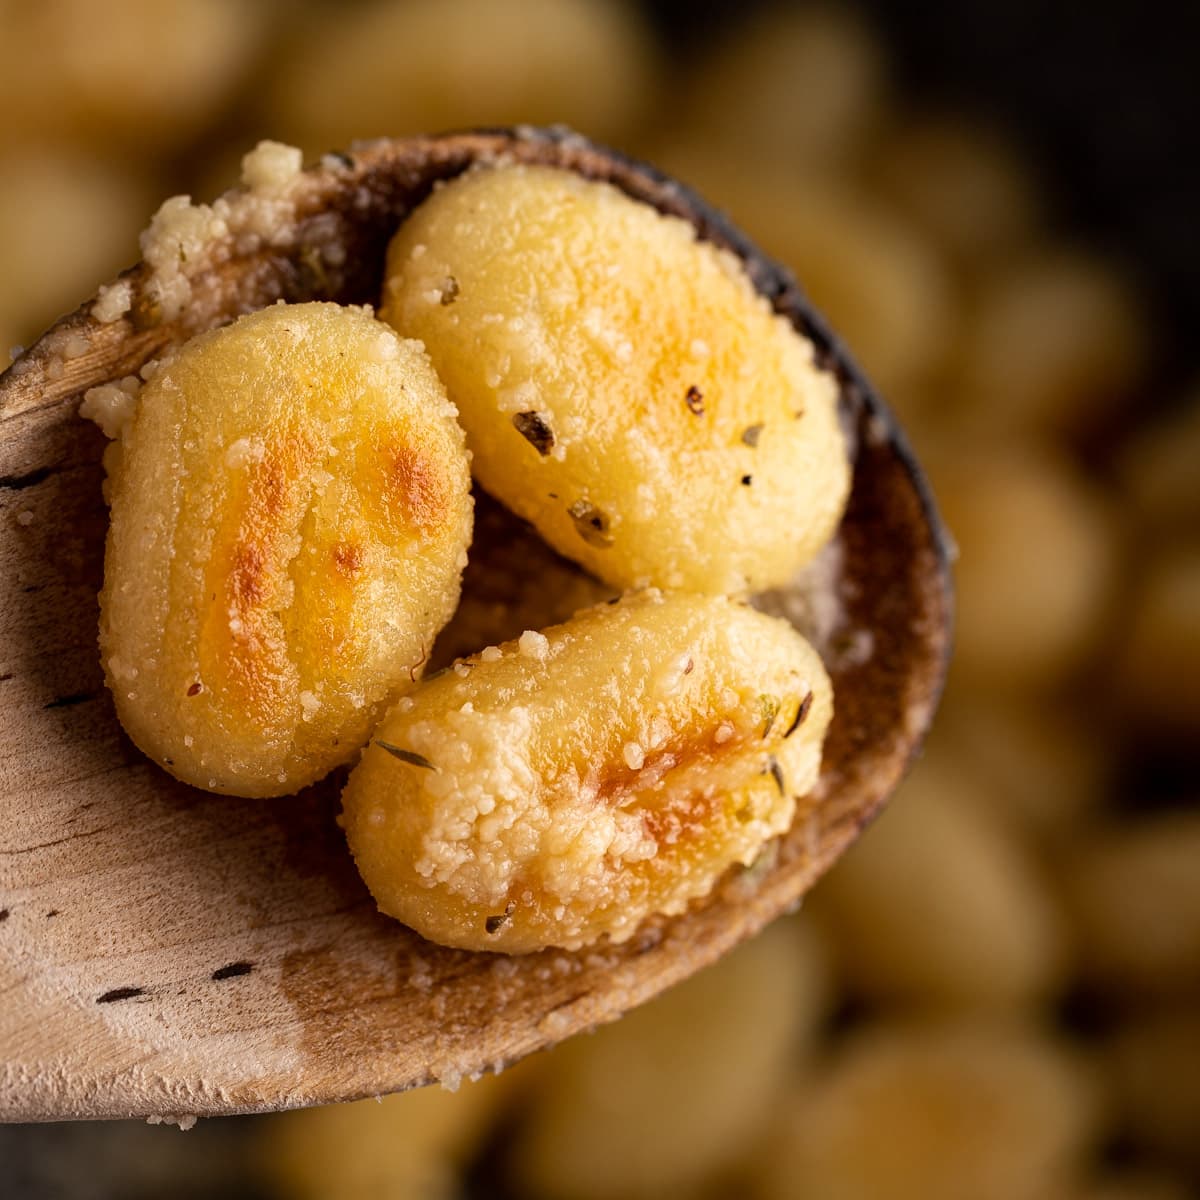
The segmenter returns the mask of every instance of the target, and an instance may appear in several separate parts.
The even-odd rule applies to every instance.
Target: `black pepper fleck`
[[[751,486],[752,482],[752,477],[750,474],[746,474],[741,477],[741,484],[744,486]]]
[[[705,410],[703,395],[699,388],[692,384],[687,390],[685,397],[685,402],[689,410],[695,415],[700,416],[704,414]]]
[[[443,306],[448,306],[454,303],[459,294],[459,285],[457,280],[452,274],[445,278],[440,286],[440,292],[439,303]]]

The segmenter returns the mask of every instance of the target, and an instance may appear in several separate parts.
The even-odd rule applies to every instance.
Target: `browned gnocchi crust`
[[[757,294],[737,259],[698,238],[691,224],[662,215],[608,185],[554,168],[507,166],[480,169],[441,187],[404,222],[390,247],[383,316],[406,335],[421,338],[460,412],[481,485],[534,525],[551,545],[615,587],[650,585],[716,593],[744,593],[784,582],[829,539],[840,517],[850,480],[847,453],[838,420],[836,380],[814,363],[814,349]]]
[[[830,683],[816,653],[789,625],[725,598],[650,591],[582,612],[567,622],[470,657],[401,698],[380,725],[343,793],[345,828],[359,868],[380,907],[433,941],[466,948],[526,953],[552,944],[573,949],[607,935],[616,942],[628,938],[647,915],[679,913],[735,863],[750,864],[768,840],[789,827],[797,800],[815,785],[832,703]]]
[[[156,371],[134,399],[132,387],[97,389],[84,407],[119,437],[109,449],[111,520],[101,601],[100,650],[122,725],[140,748],[182,780],[215,791],[254,797],[296,792],[354,754],[400,688],[418,677],[436,634],[454,610],[471,527],[468,463],[454,411],[421,349],[363,311],[330,304],[275,306],[195,339]]]

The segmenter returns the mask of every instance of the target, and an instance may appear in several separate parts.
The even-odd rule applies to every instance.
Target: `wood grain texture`
[[[926,730],[942,684],[949,639],[950,601],[945,541],[926,489],[894,422],[790,279],[691,193],[653,171],[560,131],[490,132],[369,144],[306,175],[294,235],[285,245],[222,252],[192,267],[194,302],[179,321],[160,323],[143,301],[144,268],[127,273],[136,300],[129,316],[100,325],[85,308],[65,319],[0,378],[0,982],[0,1114],[7,1120],[185,1115],[257,1111],[367,1096],[493,1069],[620,1014],[701,967],[793,905],[883,805]],[[854,487],[840,536],[847,642],[861,649],[830,662],[837,706],[820,787],[770,861],[730,875],[712,896],[678,919],[653,921],[624,945],[510,958],[437,948],[379,914],[358,878],[336,823],[340,777],[280,801],[237,801],[189,789],[144,760],[122,734],[102,679],[95,639],[107,517],[101,494],[103,436],[76,413],[85,388],[129,374],[170,345],[278,298],[373,301],[378,295],[386,239],[435,181],[498,155],[571,167],[695,222],[702,235],[739,253],[763,293],[817,343],[823,363],[839,377],[845,414],[857,433]],[[332,237],[348,251],[342,264],[321,260]]]

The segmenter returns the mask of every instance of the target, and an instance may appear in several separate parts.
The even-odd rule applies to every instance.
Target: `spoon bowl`
[[[100,321],[91,302],[61,321],[0,377],[0,797],[5,817],[0,852],[0,1118],[11,1120],[123,1117],[175,1120],[347,1100],[486,1072],[619,1016],[714,960],[797,903],[882,807],[920,743],[940,694],[948,652],[951,607],[947,542],[923,477],[891,415],[790,277],[687,188],[649,168],[564,131],[518,129],[368,143],[304,172],[290,187],[291,221],[271,240],[220,235],[185,266],[191,298],[179,315],[165,318],[144,263],[124,274],[130,307],[115,319]],[[818,787],[786,835],[754,867],[734,871],[682,917],[650,920],[626,943],[513,958],[437,947],[376,912],[335,824],[343,772],[294,797],[243,802],[200,792],[173,780],[138,753],[120,730],[98,661],[96,634],[107,515],[102,495],[104,437],[76,411],[86,389],[130,374],[194,334],[281,299],[375,302],[380,292],[386,244],[400,221],[436,184],[482,160],[552,164],[613,183],[741,257],[757,289],[816,346],[820,365],[835,374],[855,458],[849,507],[836,539],[834,590],[843,615],[828,664],[836,705]],[[255,199],[235,192],[227,200],[234,217]]]

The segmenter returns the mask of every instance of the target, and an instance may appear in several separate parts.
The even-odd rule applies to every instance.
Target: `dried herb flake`
[[[777,760],[774,756],[769,756],[767,770],[775,782],[781,797],[786,795],[786,785],[784,775],[781,767]]]
[[[785,739],[791,736],[805,719],[810,711],[813,701],[813,694],[810,690],[800,703],[795,716],[784,736]]]
[[[543,415],[535,411],[527,411],[513,414],[512,422],[517,431],[543,456],[548,455],[556,443],[554,433]]]
[[[509,901],[502,913],[488,916],[485,920],[485,930],[487,934],[494,935],[508,925],[516,906],[514,901]]]
[[[422,755],[380,740],[376,738],[373,743],[402,761],[417,767],[434,771],[438,770],[435,765]]]
[[[762,423],[751,425],[744,429],[741,435],[741,441],[746,445],[752,448],[757,446],[764,425]]]
[[[440,294],[439,303],[443,306],[448,306],[452,304],[458,296],[460,291],[457,279],[452,275],[448,275],[442,282],[439,289]]]

